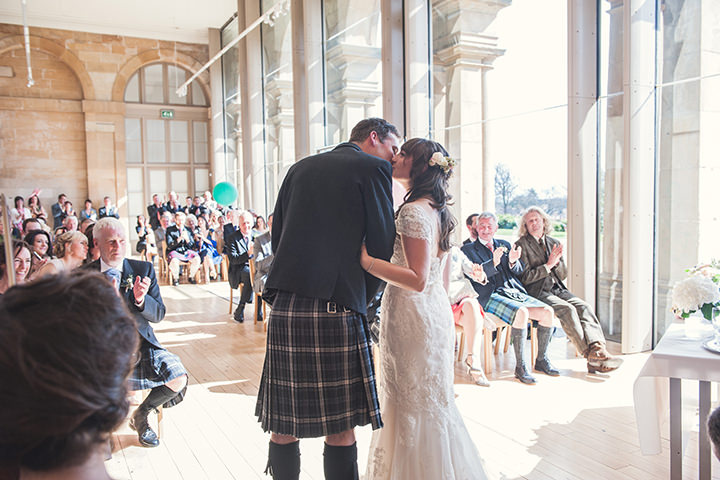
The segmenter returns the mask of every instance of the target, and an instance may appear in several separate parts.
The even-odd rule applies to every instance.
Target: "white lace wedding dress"
[[[439,218],[437,213],[416,204],[407,204],[401,210],[396,221],[397,234],[391,263],[407,266],[399,234],[428,241],[433,255],[426,289],[420,293],[388,285],[381,300],[379,397],[384,427],[373,432],[366,480],[471,480],[488,478],[483,463],[454,402],[454,327],[450,304],[443,283],[443,270],[447,255],[438,258]]]

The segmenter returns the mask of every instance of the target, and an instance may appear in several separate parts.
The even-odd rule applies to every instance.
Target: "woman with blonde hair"
[[[88,240],[85,235],[77,231],[63,233],[55,239],[54,250],[55,258],[49,261],[41,268],[36,273],[35,278],[39,278],[44,276],[72,270],[80,266],[86,258],[88,250]]]

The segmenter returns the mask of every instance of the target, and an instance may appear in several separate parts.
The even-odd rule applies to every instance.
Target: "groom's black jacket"
[[[343,143],[331,151],[311,156],[301,160],[290,168],[280,189],[274,212],[272,234],[272,245],[275,257],[265,285],[264,298],[271,303],[277,291],[287,291],[303,296],[331,301],[361,313],[366,314],[366,306],[378,290],[381,281],[363,271],[359,261],[360,247],[364,240],[370,255],[387,260],[391,257],[395,232],[392,202],[391,167],[389,162],[363,152],[355,143]]]

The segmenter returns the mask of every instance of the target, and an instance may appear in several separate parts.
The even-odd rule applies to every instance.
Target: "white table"
[[[634,383],[634,402],[641,452],[646,455],[661,453],[660,426],[668,411],[667,406],[668,382],[669,378],[669,400],[671,467],[671,479],[682,479],[683,429],[687,433],[688,417],[687,413],[683,423],[681,380],[699,380],[699,480],[710,480],[711,448],[707,435],[706,419],[710,409],[710,382],[720,382],[720,355],[706,350],[702,345],[706,338],[699,340],[690,339],[685,336],[683,324],[673,324],[668,329],[650,356]],[[711,327],[704,332],[709,336],[713,335]]]

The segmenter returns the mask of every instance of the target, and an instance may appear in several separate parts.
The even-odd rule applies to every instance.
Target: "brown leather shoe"
[[[604,344],[598,342],[591,346],[587,358],[587,367],[589,373],[598,373],[596,372],[605,373],[615,370],[620,367],[623,362],[622,358],[615,357],[609,354],[606,349]]]

